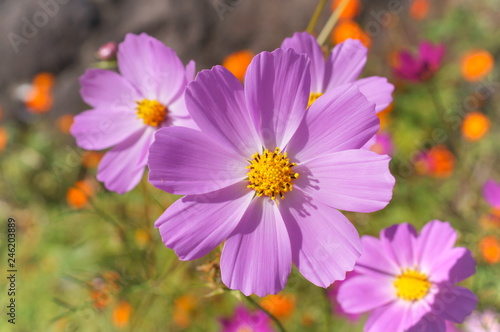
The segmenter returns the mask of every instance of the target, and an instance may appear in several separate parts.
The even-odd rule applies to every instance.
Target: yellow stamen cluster
[[[307,108],[309,108],[317,99],[323,95],[323,93],[317,92],[311,92],[309,97],[308,104]]]
[[[408,301],[415,301],[420,300],[426,296],[430,290],[431,284],[426,275],[416,270],[412,269],[405,269],[402,274],[397,277],[393,284],[396,289],[397,296],[402,299]]]
[[[286,152],[282,153],[278,147],[272,152],[266,149],[262,154],[256,153],[252,156],[251,165],[246,167],[250,169],[248,172],[248,179],[250,183],[247,187],[255,190],[257,196],[266,195],[274,201],[278,195],[283,199],[285,193],[293,190],[293,180],[298,178],[299,174],[294,172],[292,169],[296,164],[290,162]]]
[[[138,118],[143,119],[144,124],[149,125],[155,127],[159,126],[164,120],[167,114],[167,108],[159,102],[155,100],[144,99],[144,100],[137,102],[137,114]]]

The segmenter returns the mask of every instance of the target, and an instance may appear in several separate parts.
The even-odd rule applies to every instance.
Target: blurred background
[[[175,50],[185,64],[194,58],[198,71],[221,63],[240,77],[254,54],[279,47],[283,39],[307,28],[319,1],[289,0],[0,0],[0,199],[0,257],[0,331],[225,331],[220,319],[231,319],[239,305],[252,312],[254,308],[235,292],[223,291],[218,277],[217,252],[195,262],[180,262],[172,251],[164,247],[152,223],[177,198],[150,186],[146,175],[138,187],[122,196],[108,191],[94,177],[102,152],[87,152],[77,147],[69,132],[73,116],[89,108],[80,98],[78,78],[88,67],[114,68],[114,49],[127,33],[147,32]],[[329,38],[324,51],[348,38],[359,38],[369,49],[368,63],[361,76],[385,76],[396,86],[393,104],[380,114],[382,130],[371,150],[392,155],[391,169],[397,181],[393,201],[382,211],[371,214],[347,214],[361,234],[377,235],[383,228],[399,222],[412,222],[418,229],[432,219],[448,220],[459,232],[458,245],[470,248],[478,262],[477,275],[463,283],[480,297],[479,311],[489,310],[494,320],[500,307],[500,207],[486,200],[481,191],[486,180],[500,181],[499,72],[496,62],[500,56],[498,0],[440,0],[350,0]],[[361,331],[365,317],[347,317],[338,310],[332,291],[317,288],[293,271],[286,289],[278,296],[255,300],[281,320],[287,331]],[[16,219],[17,314],[15,326],[7,322],[7,270],[7,218]],[[398,71],[405,63],[404,51],[419,59],[418,46],[423,41],[445,46],[444,58],[413,79]],[[313,31],[316,36],[340,1],[328,0]]]

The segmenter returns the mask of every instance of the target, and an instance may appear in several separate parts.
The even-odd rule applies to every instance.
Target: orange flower
[[[70,133],[70,129],[73,123],[74,119],[73,115],[69,114],[68,114],[61,116],[57,121],[57,125],[60,131],[65,134],[69,134]]]
[[[0,151],[2,151],[6,148],[8,141],[8,134],[7,130],[3,127],[0,127]]]
[[[419,158],[415,163],[415,168],[419,173],[428,175],[433,177],[440,178],[445,178],[450,176],[453,172],[455,165],[455,158],[454,156],[445,145],[436,145],[426,152],[422,154]]]
[[[92,196],[93,192],[92,186],[89,182],[85,180],[81,180],[76,182],[74,187],[69,188],[67,192],[66,199],[69,206],[76,209],[80,209],[88,205],[88,199]]]
[[[371,39],[370,38],[357,23],[351,20],[341,20],[334,29],[332,36],[332,41],[334,44],[338,44],[350,38],[360,40],[366,47],[370,47],[371,43]]]
[[[107,289],[101,289],[99,290],[91,290],[90,295],[91,301],[92,299],[93,304],[96,309],[101,310],[108,306],[111,302],[112,297],[111,296]]]
[[[461,64],[461,69],[463,78],[468,81],[472,82],[479,81],[491,72],[493,68],[494,62],[494,58],[488,51],[479,49],[481,50],[473,50],[468,52],[463,56]]]
[[[485,115],[477,111],[468,113],[462,124],[462,134],[464,138],[470,141],[476,141],[482,138],[489,130],[491,124],[489,119]]]
[[[273,315],[279,319],[287,318],[291,315],[295,308],[296,301],[294,296],[287,294],[279,294],[275,295],[269,295],[265,297],[260,301],[260,305],[269,312]]]
[[[142,248],[144,248],[151,240],[149,233],[146,230],[142,229],[137,229],[134,233],[135,240],[138,246]]]
[[[88,169],[96,168],[98,165],[103,156],[103,153],[99,152],[91,151],[85,151],[82,155],[82,165]]]
[[[114,326],[118,328],[125,328],[128,324],[130,320],[130,317],[132,313],[132,307],[129,303],[125,301],[121,301],[115,308],[113,311],[112,318]]]
[[[49,73],[41,73],[36,75],[32,82],[32,87],[27,96],[25,102],[25,104],[29,111],[36,113],[43,113],[49,110],[53,106],[53,101],[52,88],[54,84],[54,78],[53,74]]]
[[[227,56],[224,60],[222,65],[241,81],[243,81],[247,68],[255,54],[248,50],[242,50],[233,53]]]
[[[479,245],[480,249],[483,259],[489,264],[495,264],[500,262],[500,241],[494,236],[488,236],[481,239]]]
[[[197,298],[192,295],[188,294],[189,295],[183,295],[176,299],[174,303],[174,308],[173,319],[176,325],[182,328],[186,328],[190,326],[191,320],[191,315],[194,310],[198,307],[198,303]]]
[[[380,123],[380,130],[385,129],[388,125],[390,122],[390,113],[392,112],[393,108],[393,103],[391,103],[383,110],[376,115],[379,117]]]
[[[429,10],[429,0],[413,0],[411,4],[410,11],[410,16],[415,20],[420,20],[424,19],[427,15]]]
[[[359,13],[361,9],[361,5],[359,0],[349,0],[343,11],[341,13],[340,18],[343,19],[351,19],[357,16]],[[332,12],[341,4],[342,0],[333,0],[332,3],[331,8]]]

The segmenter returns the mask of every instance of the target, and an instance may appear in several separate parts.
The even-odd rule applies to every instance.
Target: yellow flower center
[[[323,93],[317,92],[311,92],[310,94],[307,108],[309,108],[317,99],[323,95]]]
[[[418,271],[411,269],[406,269],[401,275],[397,276],[393,284],[396,289],[397,295],[400,298],[404,300],[411,301],[421,300],[423,298],[428,294],[431,284],[428,279],[426,275]]]
[[[166,117],[167,113],[167,108],[159,102],[155,100],[144,99],[144,100],[137,102],[137,113],[138,119],[143,119],[144,124],[156,127],[160,125],[161,121],[162,123]]]
[[[248,175],[248,179],[250,183],[247,187],[255,190],[258,197],[265,195],[275,200],[278,195],[283,199],[286,192],[292,191],[293,187],[293,180],[298,178],[299,174],[294,172],[292,169],[296,164],[290,162],[285,151],[283,154],[278,146],[273,153],[266,149],[262,154],[256,153],[252,156],[251,164],[246,168],[249,168]]]

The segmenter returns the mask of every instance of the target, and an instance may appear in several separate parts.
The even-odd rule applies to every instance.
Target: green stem
[[[284,328],[279,320],[273,315],[268,311],[262,307],[259,303],[254,300],[249,296],[245,296],[246,299],[254,306],[259,310],[260,310],[266,314],[266,315],[272,319],[277,326],[279,331],[284,332],[286,332],[285,328]]]
[[[437,92],[438,91],[434,81],[431,80],[426,86],[429,94],[434,105],[435,109],[440,121],[444,128],[448,137],[449,144],[448,144],[453,153],[457,153],[456,148],[453,139],[454,134],[450,125],[445,122],[446,113],[446,109],[440,97]]]
[[[308,33],[312,34],[315,27],[322,12],[327,2],[327,0],[320,0],[309,23],[306,30]]]
[[[318,44],[321,46],[327,41],[329,35],[333,29],[341,14],[344,9],[347,5],[349,0],[343,0],[335,10],[330,17],[325,25],[323,29],[320,33],[317,39]]]

